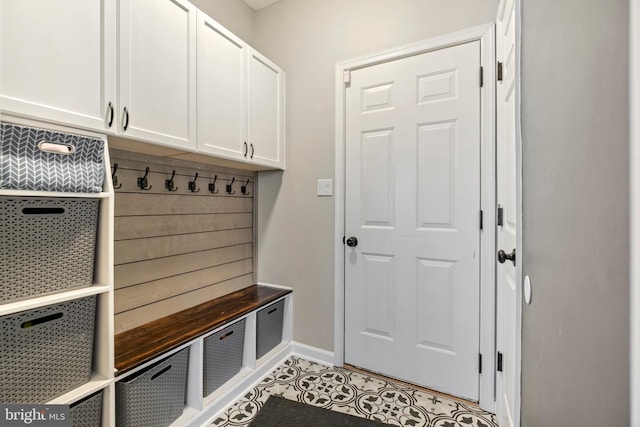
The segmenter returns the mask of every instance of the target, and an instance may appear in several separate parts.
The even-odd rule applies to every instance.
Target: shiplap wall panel
[[[252,258],[253,250],[252,243],[234,246],[165,258],[154,259],[115,266],[114,272],[117,289],[153,281],[168,277],[175,277],[182,274],[207,268],[213,265],[219,265],[236,261]]]
[[[253,284],[254,246],[254,206],[253,191],[255,173],[113,150],[111,156],[113,173],[116,162],[119,166],[115,171],[115,246],[115,334],[119,333]],[[140,189],[137,180],[146,174],[149,190]],[[164,184],[173,177],[177,192],[169,191]],[[189,191],[189,182],[195,180],[196,192]],[[215,182],[215,195],[209,191],[209,184]],[[232,184],[231,195],[225,190],[228,184]],[[241,186],[246,186],[246,194],[241,193]]]
[[[169,315],[194,306],[194,301],[204,302],[245,288],[253,284],[253,274],[248,274],[226,281],[213,284],[210,286],[196,290],[187,294],[183,294],[170,299],[159,301],[154,304],[142,306],[135,309],[120,313],[115,315],[115,334],[140,326],[150,320],[141,321],[141,319],[155,319]]]
[[[115,240],[121,240],[196,233],[243,228],[251,228],[253,225],[253,213],[231,213],[229,214],[218,214],[214,215],[208,214],[182,215],[179,221],[175,221],[174,217],[170,215],[164,216],[139,216],[117,217],[115,220]]]

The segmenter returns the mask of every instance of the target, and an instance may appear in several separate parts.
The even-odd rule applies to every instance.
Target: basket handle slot
[[[160,371],[154,374],[151,378],[151,380],[153,380],[160,376],[171,369],[172,367],[172,365],[169,365]]]
[[[277,307],[267,312],[269,313],[266,314],[271,314],[277,311]]]
[[[22,209],[22,213],[26,215],[40,215],[61,214],[65,214],[65,208],[61,207],[29,207]]]
[[[222,340],[232,335],[235,332],[232,330],[227,333],[223,335],[218,339],[221,340]]]
[[[59,319],[63,317],[63,312],[58,312],[60,313],[57,313],[46,316],[28,321],[21,324],[21,328],[25,329],[33,327],[37,325],[53,321]]]
[[[54,142],[40,141],[37,146],[40,151],[47,153],[67,155],[75,154],[76,150],[75,146],[72,145],[55,143]]]

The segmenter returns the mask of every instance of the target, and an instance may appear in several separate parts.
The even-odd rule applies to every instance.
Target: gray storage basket
[[[185,404],[186,389],[189,349],[185,348],[177,353],[116,383],[116,425],[120,427],[132,427],[149,426],[160,427],[169,425],[182,415]]]
[[[279,344],[282,340],[283,322],[284,300],[283,299],[262,309],[257,312],[256,356],[258,360]]]
[[[100,391],[71,405],[69,411],[71,427],[97,427],[101,425],[102,421],[103,392]]]
[[[91,286],[93,281],[96,235],[100,199],[13,197],[0,197],[0,278],[0,303],[7,302],[73,288]]]
[[[246,318],[239,321],[204,339],[204,381],[203,388],[204,396],[208,396],[233,377],[241,370],[242,366],[244,343],[244,337]]]
[[[1,123],[0,128],[0,189],[95,193],[102,191],[105,173],[104,158],[104,143],[102,139],[30,127]],[[49,153],[46,143],[61,149],[62,153]]]
[[[39,404],[47,402],[89,381],[92,368],[94,327],[96,306],[96,295],[0,317],[0,403],[26,403]]]

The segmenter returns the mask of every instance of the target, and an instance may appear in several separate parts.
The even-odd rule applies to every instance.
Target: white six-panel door
[[[394,377],[473,400],[478,400],[479,386],[478,361],[479,337],[480,241],[479,215],[480,207],[480,43],[476,41],[352,71],[350,87],[346,88],[346,234],[358,238],[358,245],[345,249],[345,362]]]
[[[513,0],[500,1],[497,23],[496,53],[497,59],[502,65],[502,80],[497,83],[497,200],[504,213],[502,224],[497,226],[497,247],[507,253],[511,253],[516,246],[517,226],[516,191],[516,156],[515,53],[515,8]],[[509,260],[503,263],[497,263],[497,351],[502,359],[501,370],[496,375],[497,400],[496,404],[499,425],[506,427],[517,425],[519,421],[515,418],[516,380],[516,344],[517,330],[516,308],[519,302],[517,290],[518,282],[516,265]],[[516,254],[516,264],[521,258],[521,254]]]

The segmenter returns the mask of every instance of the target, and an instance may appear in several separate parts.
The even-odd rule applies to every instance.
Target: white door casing
[[[346,178],[346,233],[357,236],[361,244],[346,251],[346,322],[345,359],[347,363],[473,400],[478,400],[479,309],[480,301],[480,43],[476,41],[352,71],[346,98],[347,173]]]
[[[518,379],[520,371],[519,358],[520,280],[518,265],[522,258],[522,254],[518,252],[519,217],[517,184],[517,132],[516,107],[517,103],[516,10],[515,0],[506,0],[499,3],[497,22],[496,53],[502,78],[497,84],[497,202],[504,211],[502,223],[497,225],[497,248],[508,254],[516,250],[516,265],[507,259],[504,263],[497,263],[496,287],[497,291],[497,351],[501,360],[501,371],[496,373],[496,408],[499,425],[507,427],[519,425],[518,403],[519,395]]]
[[[345,138],[345,72],[365,67],[465,43],[475,41],[480,41],[481,64],[484,69],[484,85],[481,90],[480,110],[482,119],[481,130],[481,177],[479,185],[482,189],[480,198],[484,216],[485,229],[491,232],[481,235],[480,254],[481,270],[480,297],[482,302],[480,310],[480,347],[482,354],[482,373],[480,377],[480,406],[489,411],[495,411],[494,377],[495,279],[494,273],[495,249],[495,235],[490,224],[494,224],[495,188],[495,138],[494,115],[495,111],[494,82],[494,25],[489,24],[480,26],[340,63],[336,67],[336,119],[335,220],[337,233],[335,248],[335,342],[334,362],[338,367],[344,363],[345,315],[345,248],[343,244],[343,237],[345,229],[345,176],[346,167]]]

